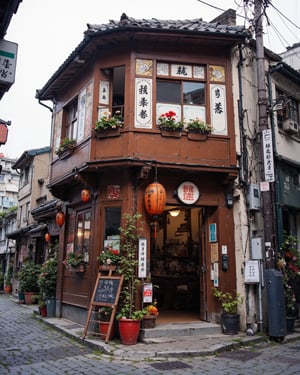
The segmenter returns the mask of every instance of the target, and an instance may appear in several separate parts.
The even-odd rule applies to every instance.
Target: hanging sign
[[[178,186],[177,191],[177,196],[179,200],[185,204],[190,205],[195,204],[198,200],[200,196],[199,190],[197,186],[194,183],[189,181],[185,181]]]
[[[264,167],[264,173],[265,181],[270,182],[274,182],[274,166],[273,153],[272,138],[272,134],[271,129],[264,129],[262,133],[263,143],[263,147]]]
[[[147,240],[144,238],[140,238],[138,244],[138,277],[141,278],[146,278],[147,272]]]
[[[15,43],[4,40],[0,40],[0,84],[10,87],[13,82],[14,84],[15,78],[15,74],[17,57],[17,53],[18,45]]]

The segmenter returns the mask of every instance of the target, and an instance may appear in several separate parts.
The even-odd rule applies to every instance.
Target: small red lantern
[[[45,235],[45,241],[48,242],[50,241],[50,235],[51,234],[47,233]]]
[[[155,182],[149,185],[148,185],[145,191],[144,200],[146,211],[151,215],[160,215],[164,210],[166,202],[166,192],[164,186],[157,182]]]
[[[90,199],[90,191],[87,189],[83,189],[81,192],[81,200],[84,202],[88,202]]]
[[[60,227],[64,224],[65,220],[65,215],[64,213],[60,211],[60,212],[57,213],[56,218],[56,224]]]

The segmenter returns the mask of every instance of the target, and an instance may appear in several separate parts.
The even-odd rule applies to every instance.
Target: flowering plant
[[[159,127],[163,129],[178,130],[183,129],[184,125],[184,122],[182,121],[176,121],[176,113],[173,111],[171,110],[163,114],[161,114],[158,118],[158,123]]]
[[[63,139],[62,139],[59,146],[56,150],[56,154],[58,154],[62,152],[70,146],[76,146],[76,142],[77,143],[75,139],[71,139],[67,137]]]
[[[50,258],[46,261],[43,264],[41,268],[41,272],[39,276],[38,277],[38,283],[40,290],[40,292],[44,295],[48,297],[54,297],[56,293],[56,289],[57,267],[57,257],[55,256],[51,258]]]
[[[120,259],[120,254],[119,250],[115,250],[111,248],[107,250],[103,250],[97,258],[98,262],[103,265],[117,265]]]
[[[81,253],[75,252],[69,252],[66,257],[66,259],[62,262],[66,265],[69,265],[75,267],[83,263],[83,256]]]
[[[209,124],[207,124],[198,118],[197,118],[190,120],[187,124],[187,130],[193,131],[197,131],[201,133],[207,133],[211,132],[211,125]]]
[[[145,310],[146,314],[151,315],[157,315],[155,316],[159,315],[158,309],[157,306],[157,302],[155,299],[154,303],[149,305],[145,307]]]
[[[112,117],[110,112],[105,112],[101,118],[97,121],[94,127],[95,130],[103,130],[110,129],[121,128],[123,125],[121,115],[121,110],[120,112],[119,110],[115,112],[113,116]]]
[[[297,310],[296,306],[297,300],[297,292],[298,294],[298,300],[300,291],[299,289],[300,281],[300,258],[297,246],[298,241],[296,237],[289,235],[284,236],[284,241],[281,248],[281,254],[278,254],[277,263],[278,268],[282,271],[283,275],[283,281],[285,297],[286,315],[290,317],[297,315]]]

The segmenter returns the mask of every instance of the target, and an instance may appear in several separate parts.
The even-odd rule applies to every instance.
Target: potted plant
[[[205,134],[206,133],[210,133],[211,131],[211,125],[209,124],[207,124],[198,118],[194,118],[196,119],[191,119],[187,124],[186,129],[191,132],[196,132]]]
[[[224,334],[237,334],[239,330],[240,324],[240,316],[238,313],[238,308],[243,302],[243,296],[242,298],[238,292],[234,294],[229,292],[223,292],[216,288],[213,288],[213,293],[216,298],[220,301],[223,312],[221,316],[221,320],[222,328]]]
[[[103,250],[97,258],[97,260],[99,263],[99,270],[115,270],[119,264],[120,258],[120,251],[111,247],[110,248]]]
[[[110,307],[104,306],[99,308],[99,326],[100,338],[105,340],[107,335],[111,317],[112,312],[112,308]],[[114,325],[113,323],[111,330],[109,340],[110,340],[113,338],[114,334]]]
[[[136,344],[137,342],[140,329],[140,323],[145,314],[145,310],[136,308],[137,300],[137,294],[139,289],[140,281],[136,275],[138,262],[136,257],[138,241],[143,229],[139,224],[141,216],[140,214],[129,214],[127,213],[123,215],[124,224],[120,229],[120,243],[121,247],[120,264],[119,272],[124,278],[123,286],[121,291],[120,300],[117,317],[119,321],[119,331],[122,344],[129,345]]]
[[[146,306],[145,309],[146,314],[145,315],[143,318],[143,328],[154,328],[156,324],[156,319],[159,314],[157,306],[157,302],[155,299],[154,303]]]
[[[46,317],[47,315],[47,306],[45,301],[43,297],[41,296],[43,295],[38,295],[38,300],[39,312],[42,317]]]
[[[47,305],[47,317],[55,317],[56,297],[56,290],[57,268],[57,259],[56,255],[55,255],[44,262],[41,268],[41,273],[39,274],[38,281],[40,292],[45,300]]]
[[[23,265],[19,272],[19,282],[20,290],[22,290],[24,294],[26,304],[30,304],[34,303],[36,299],[36,295],[39,290],[38,281],[38,277],[40,273],[40,266],[35,264],[31,261],[26,262],[28,263],[23,264]]]
[[[83,257],[82,253],[78,252],[68,252],[66,258],[63,262],[66,267],[67,268],[72,271],[79,272],[84,272],[84,264]]]
[[[9,293],[11,293],[12,287],[13,268],[13,266],[11,265],[9,265],[7,273],[5,276],[4,283],[4,292],[8,294]]]
[[[114,115],[112,117],[110,112],[105,112],[100,119],[97,120],[94,127],[94,131],[96,132],[122,128],[123,124],[121,116],[121,111],[117,110],[119,111],[115,111]]]
[[[11,293],[12,287],[12,283],[11,276],[12,275],[8,274],[5,276],[4,283],[4,292],[7,294]]]
[[[55,151],[57,155],[61,154],[64,151],[68,149],[71,150],[75,147],[77,142],[76,141],[75,139],[71,139],[68,137],[61,139],[61,141],[59,146]]]
[[[163,131],[176,132],[180,133],[184,126],[184,122],[182,121],[177,121],[176,118],[176,113],[171,110],[167,112],[162,114],[158,117],[158,124],[161,130]]]

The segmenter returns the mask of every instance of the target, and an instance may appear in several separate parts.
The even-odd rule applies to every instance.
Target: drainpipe
[[[275,194],[275,211],[276,231],[276,235],[277,245],[279,244],[281,245],[283,241],[283,222],[281,204],[281,199],[280,201],[281,193],[281,181],[280,176],[281,178],[280,170],[276,161],[276,158],[274,158],[275,182],[274,186]],[[275,134],[274,127],[275,129],[274,117],[274,113],[272,109],[273,96],[272,95],[272,74],[282,68],[282,64],[278,64],[275,66],[270,68],[267,75],[268,83],[268,88],[269,104],[270,112],[269,110],[271,128],[273,137],[272,142],[273,140],[273,145],[274,155],[278,155],[277,154],[275,139]]]

